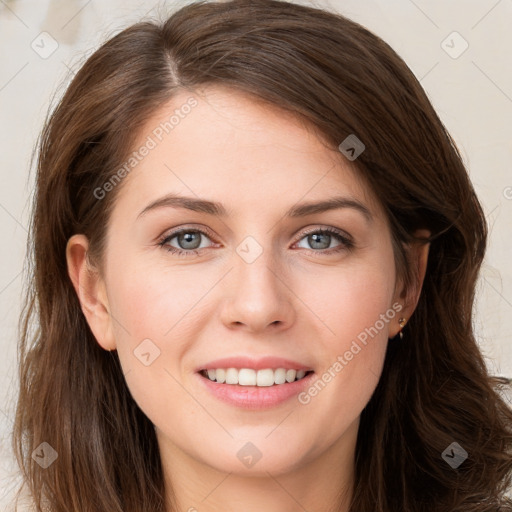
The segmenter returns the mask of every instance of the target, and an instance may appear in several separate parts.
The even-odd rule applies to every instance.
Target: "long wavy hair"
[[[175,11],[163,22],[141,21],[105,41],[86,61],[47,118],[37,146],[37,174],[28,246],[26,296],[19,326],[19,392],[13,437],[13,449],[37,511],[66,512],[163,512],[174,492],[165,486],[154,426],[134,402],[125,382],[117,353],[102,350],[90,330],[66,269],[65,246],[72,234],[83,233],[90,239],[90,258],[101,268],[107,223],[122,183],[99,201],[93,191],[107,182],[126,159],[144,122],[176,93],[210,83],[230,86],[293,113],[316,130],[334,151],[352,133],[367,147],[352,165],[380,200],[390,223],[397,270],[408,286],[413,286],[415,273],[405,251],[417,228],[431,230],[428,266],[418,305],[404,332],[404,339],[389,341],[383,372],[375,392],[362,413],[356,448],[355,485],[350,512],[459,512],[512,510],[511,502],[505,497],[512,474],[512,413],[501,394],[508,380],[490,375],[475,339],[472,323],[475,288],[488,236],[485,217],[457,148],[413,73],[389,45],[354,21],[322,9],[274,0],[234,0],[220,3],[195,2]],[[455,441],[469,454],[458,468],[450,467],[441,454]],[[56,453],[59,457],[44,468],[33,454],[51,459]]]

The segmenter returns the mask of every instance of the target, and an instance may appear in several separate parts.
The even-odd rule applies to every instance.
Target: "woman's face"
[[[117,350],[129,389],[140,408],[154,424],[163,456],[179,455],[225,472],[275,475],[298,468],[328,453],[352,455],[360,416],[379,380],[388,339],[399,331],[398,320],[405,312],[396,276],[389,228],[382,210],[339,151],[326,149],[317,136],[292,116],[259,103],[240,93],[217,86],[193,94],[182,92],[147,122],[132,155],[108,227],[103,274],[94,287],[84,279],[83,286],[94,300],[84,312],[102,348]],[[247,369],[227,372],[227,380],[240,378],[244,385],[210,381],[199,370]],[[286,381],[298,376],[293,370],[313,370],[296,383]],[[336,200],[339,207],[329,209],[310,206]],[[99,195],[113,193],[113,184],[95,192]],[[223,371],[209,373],[223,380]]]

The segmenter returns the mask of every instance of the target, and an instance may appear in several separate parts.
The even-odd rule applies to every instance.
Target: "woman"
[[[310,511],[483,511],[512,510],[503,495],[512,477],[512,413],[498,393],[506,381],[489,376],[472,330],[472,304],[487,237],[485,217],[455,145],[408,67],[386,43],[353,21],[321,10],[273,0],[235,0],[222,3],[196,2],[177,11],[164,24],[138,23],[110,39],[86,61],[49,119],[41,136],[31,238],[34,274],[22,322],[20,392],[14,437],[17,458],[38,510],[65,511]],[[40,327],[34,334],[29,327],[36,316]]]

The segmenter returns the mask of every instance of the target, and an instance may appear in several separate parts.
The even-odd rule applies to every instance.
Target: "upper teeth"
[[[207,376],[210,380],[228,384],[237,384],[245,386],[271,386],[275,384],[282,384],[303,378],[306,374],[306,370],[283,369],[285,368],[271,369],[265,369],[257,370],[245,368],[239,369],[231,368],[225,369],[210,369],[202,371],[203,375]]]

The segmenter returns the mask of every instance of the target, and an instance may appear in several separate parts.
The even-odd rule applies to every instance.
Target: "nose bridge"
[[[286,277],[282,274],[281,266],[274,256],[271,245],[271,236],[265,236],[265,246],[253,236],[247,236],[236,248],[236,252],[233,256],[234,269],[231,273],[232,286],[229,287],[229,295],[224,302],[222,320],[226,325],[243,324],[251,330],[260,330],[271,324],[289,325],[293,320],[294,316],[291,293],[285,284]]]
[[[237,255],[235,259],[235,273],[237,294],[243,294],[247,300],[252,300],[259,302],[264,299],[264,302],[268,305],[273,301],[279,300],[283,294],[282,283],[280,283],[278,265],[275,260],[270,241],[270,236],[265,237],[265,247],[257,241],[253,236],[247,236],[239,245],[236,249]]]
[[[267,247],[258,251],[256,247],[249,242],[236,248],[238,257],[236,263],[235,274],[237,278],[237,288],[244,293],[250,296],[270,293],[274,296],[282,294],[281,286],[279,286],[280,279],[278,267],[273,254],[271,248]],[[249,244],[249,251],[246,250]]]

